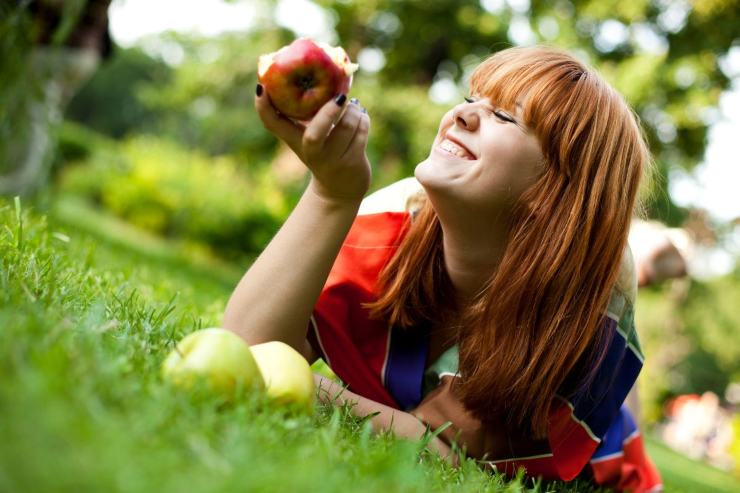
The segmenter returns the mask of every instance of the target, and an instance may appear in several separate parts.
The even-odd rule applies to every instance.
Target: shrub
[[[189,239],[206,244],[223,257],[234,260],[254,255],[264,247],[289,211],[288,197],[270,181],[269,168],[251,172],[228,157],[209,157],[197,152],[185,150],[171,142],[151,136],[139,136],[94,151],[90,158],[62,171],[60,182],[61,191],[83,196],[119,217],[147,230],[169,237]]]

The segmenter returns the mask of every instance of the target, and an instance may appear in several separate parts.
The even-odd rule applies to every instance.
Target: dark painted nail
[[[260,97],[262,95],[263,91],[263,87],[259,82],[256,86],[256,93],[257,97]]]
[[[363,113],[367,114],[367,110],[363,107],[361,107],[361,109],[362,113]]]
[[[346,100],[346,96],[345,94],[341,94],[335,98],[335,103],[339,106],[343,106]]]
[[[353,97],[353,98],[350,99],[350,103],[359,105],[360,102],[359,99]]]

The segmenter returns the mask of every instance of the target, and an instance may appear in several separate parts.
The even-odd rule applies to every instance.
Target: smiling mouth
[[[464,159],[470,160],[474,160],[476,158],[472,154],[462,147],[449,140],[445,138],[437,147],[446,153],[451,154],[457,157]]]

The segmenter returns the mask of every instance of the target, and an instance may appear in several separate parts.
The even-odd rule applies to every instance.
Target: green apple
[[[312,372],[306,359],[289,345],[279,341],[272,341],[252,346],[250,348],[264,380],[267,391],[267,395],[277,402],[284,404],[295,404],[309,411],[313,411],[316,395],[315,383]]]
[[[230,399],[234,397],[237,386],[241,384],[243,389],[264,389],[264,384],[258,367],[247,343],[234,333],[223,328],[207,328],[191,333],[182,339],[164,361],[162,367],[162,377],[181,388],[192,389],[198,380],[204,380],[211,390]]]

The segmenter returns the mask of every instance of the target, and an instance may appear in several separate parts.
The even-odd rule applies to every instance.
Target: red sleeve
[[[332,369],[352,391],[378,402],[397,408],[399,406],[383,385],[383,367],[387,353],[388,329],[386,322],[370,320],[368,312],[362,305],[376,300],[376,285],[379,273],[396,252],[402,238],[407,231],[410,217],[408,213],[385,212],[357,217],[339,253],[313,312],[310,329],[323,357]]]

